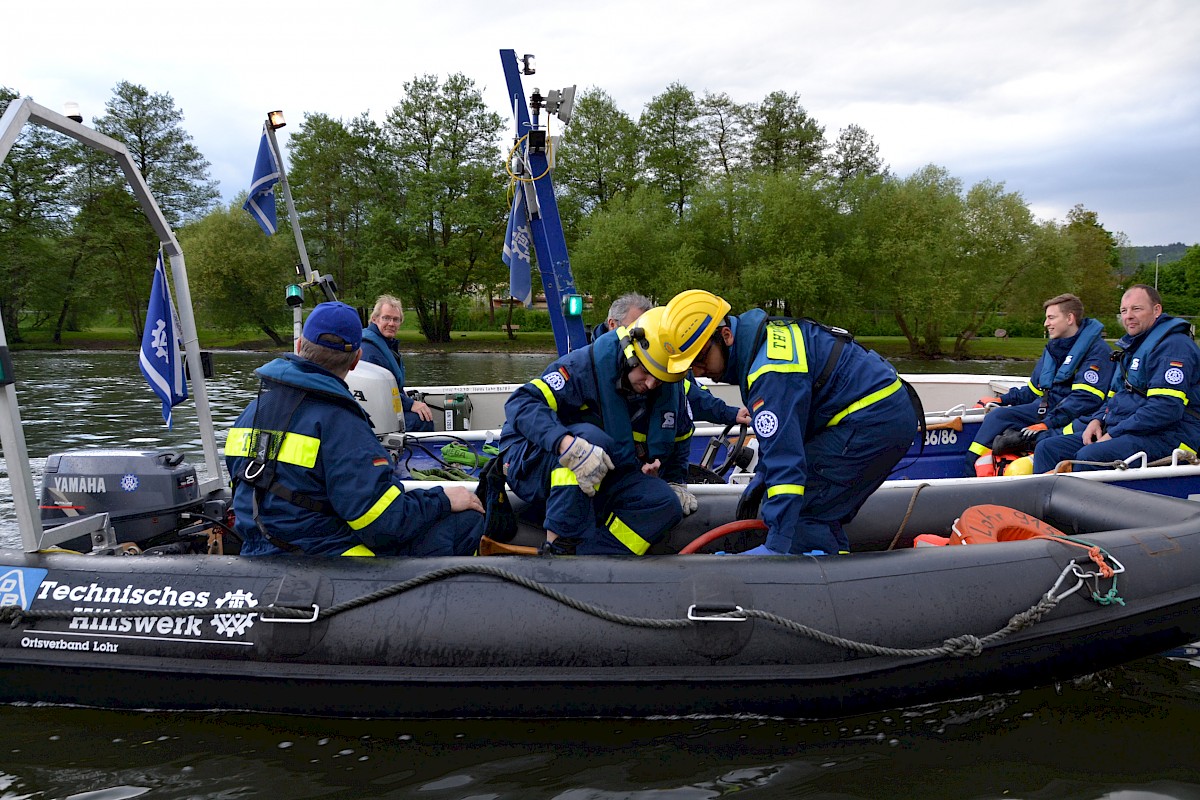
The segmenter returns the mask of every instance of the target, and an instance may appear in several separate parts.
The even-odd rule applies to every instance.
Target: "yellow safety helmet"
[[[1026,456],[1016,459],[1009,464],[1003,473],[1008,476],[1023,475],[1029,475],[1033,474],[1033,456]]]
[[[681,381],[697,356],[730,310],[730,305],[720,297],[703,290],[687,290],[675,296],[666,306],[653,308],[646,312],[635,322],[632,330],[634,347],[639,361],[656,378],[669,383]]]

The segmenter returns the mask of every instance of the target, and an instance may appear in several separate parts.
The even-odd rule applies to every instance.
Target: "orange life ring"
[[[982,504],[967,508],[953,525],[949,544],[984,544],[1047,537],[1063,538],[1065,534],[1041,520],[1017,509],[991,504]]]

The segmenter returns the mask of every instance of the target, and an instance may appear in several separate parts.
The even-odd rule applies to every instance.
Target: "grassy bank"
[[[399,332],[403,352],[437,352],[556,353],[552,331],[515,332],[513,340],[503,331],[454,332],[449,343],[430,343],[416,330],[406,329]],[[136,350],[139,344],[127,327],[97,327],[82,331],[65,331],[62,344],[53,344],[49,332],[35,329],[22,332],[23,342],[10,344],[11,350]],[[969,344],[969,357],[975,359],[1035,360],[1044,348],[1045,340],[1041,338],[1016,338],[1006,339],[980,338]],[[277,346],[259,332],[249,330],[241,332],[201,332],[200,349],[228,349],[278,352],[290,350],[290,346]],[[861,337],[859,341],[888,358],[911,358],[908,343],[901,337]],[[949,353],[953,346],[953,338],[942,341],[945,352]]]

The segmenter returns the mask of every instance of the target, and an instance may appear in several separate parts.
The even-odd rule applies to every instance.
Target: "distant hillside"
[[[1121,264],[1121,272],[1126,275],[1131,274],[1141,265],[1154,263],[1157,255],[1162,254],[1158,261],[1160,266],[1168,264],[1181,259],[1189,247],[1181,242],[1167,245],[1153,246],[1135,246],[1120,248]]]

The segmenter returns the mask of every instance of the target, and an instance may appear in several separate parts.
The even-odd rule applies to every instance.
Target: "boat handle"
[[[718,604],[692,604],[688,609],[687,618],[692,621],[711,622],[747,622],[747,617],[732,617],[712,616],[717,614],[736,613],[741,613],[745,611],[740,605]]]
[[[259,621],[265,623],[298,623],[305,624],[317,621],[320,609],[315,603],[312,607],[312,617],[302,618],[270,617],[265,616],[262,612],[259,612]],[[274,606],[268,606],[263,610],[274,608]]]

